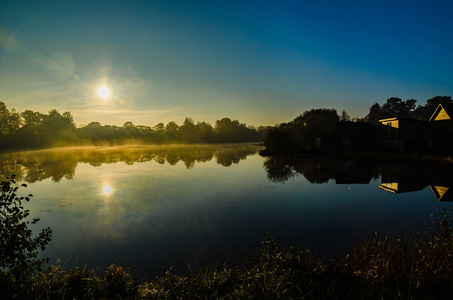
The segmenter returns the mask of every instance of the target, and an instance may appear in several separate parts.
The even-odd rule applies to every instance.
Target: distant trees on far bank
[[[107,125],[102,125],[98,122],[92,122],[85,126],[77,127],[70,112],[59,113],[56,109],[50,110],[48,114],[27,110],[21,113],[13,109],[8,110],[4,103],[0,101],[0,150],[57,147],[83,145],[108,145],[137,144],[204,143],[258,142],[263,140],[267,127],[256,128],[228,118],[217,120],[214,126],[205,122],[196,122],[191,118],[186,118],[181,126],[172,121],[167,124],[159,123],[153,127],[139,125],[135,125],[131,122],[125,122],[123,126]]]

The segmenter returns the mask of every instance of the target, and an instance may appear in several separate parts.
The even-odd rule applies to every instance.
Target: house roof
[[[391,117],[393,118],[380,119],[379,121],[380,123],[384,122],[388,122],[392,121],[401,120],[407,121],[415,123],[425,123],[425,121],[417,120],[418,119],[413,119],[405,117]]]
[[[444,110],[451,120],[452,118],[453,120],[453,103],[442,103],[438,105],[438,106],[429,120],[430,121],[434,121],[441,111]]]

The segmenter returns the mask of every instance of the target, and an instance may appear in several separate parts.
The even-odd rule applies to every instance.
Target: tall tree
[[[351,118],[348,113],[344,110],[342,110],[341,115],[339,120],[340,122],[344,122],[351,121]]]
[[[6,105],[2,102],[0,102],[0,135],[7,135],[9,132],[9,128],[8,124],[9,118],[9,111],[6,107]]]
[[[298,117],[293,121],[296,127],[295,130],[296,133],[300,132],[300,136],[297,136],[299,146],[305,149],[312,149],[315,143],[315,139],[324,135],[332,134],[334,131],[336,123],[339,121],[339,117],[335,109],[313,109],[309,111],[305,111],[302,115]]]
[[[375,125],[379,124],[379,120],[382,119],[383,119],[383,113],[381,108],[379,104],[377,103],[376,103],[371,106],[369,113],[366,118],[366,119],[370,124]]]

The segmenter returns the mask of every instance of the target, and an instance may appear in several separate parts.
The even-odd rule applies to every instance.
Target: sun
[[[109,96],[110,92],[108,88],[104,86],[103,86],[99,89],[98,93],[101,98],[105,99]]]

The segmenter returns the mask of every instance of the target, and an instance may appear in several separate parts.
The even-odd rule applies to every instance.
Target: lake
[[[80,263],[88,263],[93,267],[106,267],[112,262],[129,267],[141,277],[150,278],[163,273],[172,266],[177,270],[195,262],[205,264],[238,259],[240,251],[250,254],[258,250],[266,232],[279,239],[282,246],[302,244],[323,255],[344,256],[356,242],[372,236],[375,232],[393,237],[414,236],[425,229],[425,218],[431,215],[439,216],[444,208],[450,210],[453,191],[453,171],[439,166],[419,166],[399,164],[380,164],[368,162],[324,160],[318,159],[293,161],[262,158],[258,153],[263,147],[247,144],[238,145],[150,146],[100,148],[72,148],[6,153],[0,155],[2,178],[14,173],[18,182],[27,183],[29,187],[18,190],[21,195],[33,194],[32,200],[27,204],[32,216],[41,219],[34,228],[50,227],[53,231],[52,240],[43,254],[54,263],[57,258],[65,268]]]

